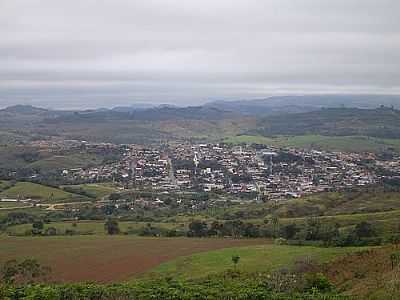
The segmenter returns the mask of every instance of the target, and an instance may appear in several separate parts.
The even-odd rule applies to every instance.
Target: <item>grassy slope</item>
[[[9,181],[0,180],[0,191],[2,191],[10,187],[11,185]]]
[[[103,160],[103,156],[91,153],[75,152],[71,152],[64,155],[59,155],[36,147],[15,145],[11,144],[7,145],[2,145],[0,142],[0,168],[32,168],[39,169],[43,171],[49,171],[60,170],[68,168],[76,168],[97,165],[101,164]]]
[[[232,144],[238,144],[243,143],[250,144],[254,143],[282,147],[287,147],[310,148],[325,150],[330,150],[354,152],[380,152],[389,148],[393,148],[395,151],[400,152],[400,140],[396,139],[385,139],[360,136],[339,136],[341,137],[333,136],[311,135],[289,136],[280,136],[272,138],[260,136],[240,135],[226,138],[224,142]]]
[[[117,191],[118,190],[114,187],[110,185],[100,184],[80,184],[82,185],[78,185],[62,186],[65,187],[76,188],[77,190],[81,189],[81,190],[86,192],[91,195],[93,195],[94,198],[99,199]]]
[[[271,218],[272,215],[277,215],[283,225],[294,223],[301,225],[305,224],[310,216],[315,216],[323,223],[338,223],[342,228],[351,227],[363,221],[368,221],[375,225],[381,235],[385,236],[394,233],[400,233],[400,193],[392,192],[369,191],[367,192],[337,193],[322,193],[298,199],[294,199],[277,203],[251,204],[230,207],[225,209],[210,210],[196,216],[199,219],[208,220],[209,223],[216,219],[223,221],[229,219],[240,219],[245,222],[250,222],[256,224],[263,224],[265,219]],[[176,218],[179,222],[184,221],[188,222],[190,217],[181,216]]]
[[[38,168],[42,170],[48,171],[58,169],[58,170],[68,168],[74,168],[85,167],[91,165],[96,165],[101,163],[102,159],[96,155],[76,153],[77,154],[73,154],[65,156],[61,156],[57,155],[42,159],[34,162],[27,165],[27,167],[32,168]]]
[[[390,257],[393,254],[399,253],[399,245],[392,245],[379,248],[376,248],[341,257],[329,263],[325,268],[324,272],[335,285],[339,291],[345,294],[363,296],[368,299],[372,300],[389,299],[400,299],[400,291],[399,287],[400,279],[400,266],[393,268]]]
[[[232,256],[236,255],[240,256],[240,261],[238,265],[239,270],[247,272],[258,272],[269,271],[283,267],[290,267],[296,259],[301,257],[310,256],[319,261],[323,262],[328,261],[337,256],[357,250],[357,248],[324,248],[275,245],[274,244],[225,249],[207,252],[179,258],[169,262],[164,263],[151,271],[163,275],[172,275],[181,278],[197,278],[225,271],[232,267]]]
[[[17,197],[39,199],[48,202],[72,201],[83,200],[88,200],[85,197],[78,195],[66,192],[60,189],[49,187],[43,185],[27,182],[18,182],[16,185],[0,193],[0,197],[9,198],[19,198]]]

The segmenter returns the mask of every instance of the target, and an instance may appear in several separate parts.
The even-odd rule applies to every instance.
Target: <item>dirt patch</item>
[[[257,245],[269,243],[265,240],[255,239],[250,240],[220,239],[161,238],[143,238],[124,236],[77,236],[73,237],[46,237],[24,238],[8,237],[0,238],[0,263],[10,259],[16,259],[35,258],[43,264],[52,267],[52,280],[59,282],[68,282],[89,281],[102,283],[123,281],[145,272],[166,261],[195,253],[231,247]]]

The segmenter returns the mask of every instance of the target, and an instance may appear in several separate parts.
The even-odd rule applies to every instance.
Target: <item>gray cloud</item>
[[[55,107],[110,106],[147,101],[156,103],[197,104],[210,99],[261,97],[276,94],[323,93],[400,93],[400,2],[396,0],[339,0],[331,1],[309,0],[217,0],[185,0],[85,0],[77,1],[55,0],[0,0],[0,106],[16,103],[42,104]]]

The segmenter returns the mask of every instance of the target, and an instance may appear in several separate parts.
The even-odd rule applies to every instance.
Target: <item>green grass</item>
[[[7,189],[12,186],[10,182],[8,181],[0,180],[0,192],[5,190],[6,189]]]
[[[312,148],[316,149],[336,151],[359,152],[381,152],[389,148],[393,148],[396,152],[400,152],[400,139],[387,139],[359,136],[333,136],[311,135],[289,136],[279,136],[272,138],[260,136],[240,135],[236,136],[225,138],[224,142],[231,144],[239,144],[243,143],[250,144],[254,143],[282,147]]]
[[[400,210],[392,210],[394,211],[372,213],[344,215],[328,216],[322,216],[316,218],[324,224],[328,223],[332,224],[336,223],[340,225],[341,228],[351,227],[359,223],[364,221],[373,224],[375,228],[379,230],[378,234],[385,236],[389,234],[395,233],[399,233],[400,229]],[[295,223],[301,225],[306,223],[307,218],[285,218],[281,220],[282,224],[286,224]]]
[[[114,192],[119,191],[114,187],[110,185],[100,184],[82,184],[80,185],[75,185],[63,186],[63,188],[65,188],[76,189],[76,193],[83,192],[87,193],[89,195],[94,198],[99,199],[109,195]]]
[[[267,244],[268,245],[253,246],[234,248],[230,248],[202,253],[180,258],[164,263],[152,270],[152,273],[175,276],[173,278],[198,278],[222,272],[234,267],[231,259],[235,254],[241,257],[236,269],[246,272],[258,272],[271,271],[283,267],[291,267],[297,258],[309,256],[321,262],[326,262],[338,256],[358,250],[361,248],[324,248],[304,246],[290,246]]]
[[[10,209],[16,207],[26,207],[30,206],[30,204],[21,202],[5,202],[1,201],[0,204],[0,208],[8,208]]]
[[[72,201],[87,200],[87,198],[82,196],[66,192],[60,189],[50,187],[42,185],[29,182],[19,182],[12,187],[0,193],[0,197],[11,198],[17,199],[18,198],[27,198],[38,199],[42,200],[46,202],[58,202],[62,201],[65,202]]]
[[[77,168],[97,165],[101,163],[102,159],[95,155],[89,154],[77,153],[75,154],[71,154],[64,156],[57,155],[42,159],[34,162],[28,165],[29,168],[36,168],[45,171],[59,169],[57,170],[64,169]]]

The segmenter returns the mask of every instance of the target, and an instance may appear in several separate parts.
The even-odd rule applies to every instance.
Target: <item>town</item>
[[[238,195],[249,200],[261,201],[272,200],[276,201],[289,198],[297,198],[314,193],[329,191],[338,191],[354,187],[360,187],[376,184],[388,176],[381,170],[390,170],[392,177],[397,177],[400,173],[400,157],[393,157],[389,160],[379,160],[374,154],[368,153],[364,154],[310,150],[303,150],[292,148],[283,149],[258,145],[246,146],[233,146],[225,144],[192,144],[188,142],[179,144],[164,144],[152,147],[135,145],[89,144],[84,142],[86,148],[107,147],[119,147],[122,154],[120,159],[114,162],[90,168],[65,169],[61,172],[65,178],[72,181],[77,180],[90,183],[111,181],[118,184],[125,189],[148,190],[166,193],[175,192],[218,192]]]

